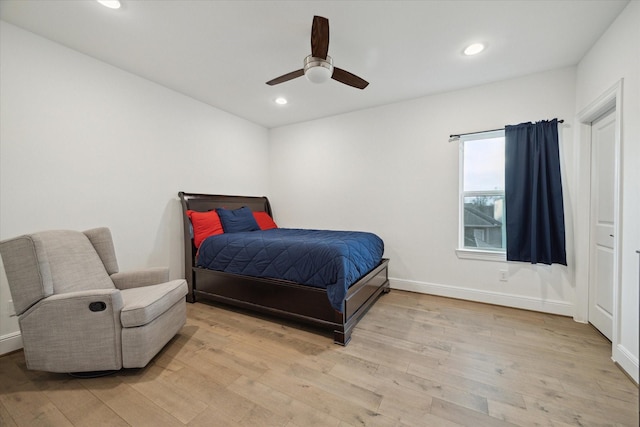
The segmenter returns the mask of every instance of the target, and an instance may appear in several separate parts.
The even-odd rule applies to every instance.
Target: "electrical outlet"
[[[507,282],[508,280],[508,271],[506,270],[500,270],[499,273],[499,280],[502,281]]]

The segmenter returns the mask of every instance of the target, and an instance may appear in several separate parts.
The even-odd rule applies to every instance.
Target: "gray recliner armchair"
[[[167,268],[154,268],[133,272],[119,272],[112,237],[108,228],[98,228],[83,232],[64,230],[46,231],[18,237],[0,242],[0,250],[21,332],[27,368],[34,370],[75,373],[115,370],[144,367],[185,324],[187,284],[183,279],[169,281],[169,273]]]

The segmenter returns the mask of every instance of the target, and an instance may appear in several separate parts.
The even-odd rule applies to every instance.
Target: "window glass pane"
[[[504,227],[504,195],[489,194],[485,195],[475,193],[473,196],[464,196],[464,203],[463,221],[464,231],[464,248],[476,248],[484,250],[504,250],[506,244],[503,231]]]
[[[499,138],[479,139],[464,141],[464,164],[463,191],[476,191],[499,190],[504,191],[504,137]]]

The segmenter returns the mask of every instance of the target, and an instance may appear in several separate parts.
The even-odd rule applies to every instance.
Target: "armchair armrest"
[[[123,306],[123,302],[120,291],[116,289],[101,289],[53,295],[40,301],[19,316],[19,323],[24,344],[25,358],[29,369],[42,370],[53,372],[76,372],[120,369],[122,365],[121,350],[121,330],[120,313]]]
[[[110,276],[116,288],[122,290],[164,283],[169,281],[169,269],[165,267],[154,267],[156,268],[151,268],[133,271],[115,273]]]

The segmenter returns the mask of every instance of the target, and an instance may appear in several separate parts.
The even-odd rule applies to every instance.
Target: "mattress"
[[[269,230],[232,233],[227,233],[209,237],[203,241],[199,249],[196,263],[198,267],[248,276],[278,279],[326,289],[331,306],[342,313],[345,296],[349,287],[380,263],[384,250],[384,244],[381,238],[372,233],[355,231],[339,231],[277,228]]]

